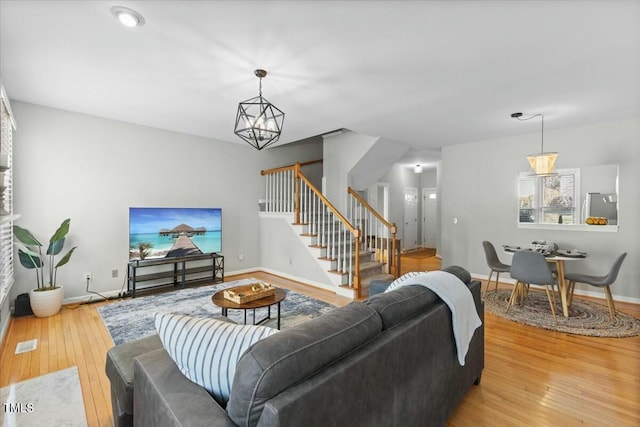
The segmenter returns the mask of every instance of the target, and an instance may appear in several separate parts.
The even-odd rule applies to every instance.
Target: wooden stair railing
[[[354,290],[356,298],[361,298],[360,273],[360,261],[361,231],[352,225],[335,207],[310,181],[301,171],[303,164],[297,163],[293,165],[261,171],[261,175],[266,176],[266,211],[283,213],[288,212],[294,212],[294,224],[307,226],[306,235],[316,238],[315,247],[321,248],[325,254],[323,258],[335,264],[335,268],[331,272],[347,276],[347,286]],[[307,165],[316,162],[306,162]]]
[[[390,223],[363,199],[356,191],[349,187],[348,190],[349,197],[348,204],[348,215],[352,222],[362,230],[362,241],[363,249],[374,253],[376,261],[386,264],[386,273],[390,274],[397,278],[400,276],[400,253],[399,240],[397,240],[397,227],[395,223]]]

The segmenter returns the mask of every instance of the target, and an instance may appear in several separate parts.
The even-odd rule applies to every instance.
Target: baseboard
[[[231,278],[236,275],[250,274],[256,272],[262,272],[279,276],[289,280],[295,281],[305,285],[311,286],[335,293],[342,296],[353,298],[351,290],[342,290],[327,284],[309,280],[304,278],[264,267],[255,267],[246,269],[236,270],[229,272],[225,272],[225,278]],[[118,298],[121,290],[117,289],[118,290],[99,292],[102,296],[94,294],[87,294],[80,296],[63,299],[63,305],[104,301],[106,296],[107,299]]]
[[[605,299],[604,292],[590,291],[585,291],[580,289],[576,289],[574,293],[578,295],[602,299]],[[613,299],[617,302],[617,301],[630,303],[635,304],[640,304],[640,299],[618,295],[617,295],[612,292]],[[514,285],[517,281],[509,277],[504,279],[502,277],[499,279],[500,283],[505,283]],[[476,279],[484,280],[488,280],[489,275],[471,273],[472,277]],[[537,288],[544,289],[544,287],[536,285],[531,285],[532,287]]]
[[[79,304],[103,301],[106,299],[118,298],[121,291],[119,288],[118,290],[101,292],[99,293],[103,296],[91,293],[76,297],[66,298],[63,301],[63,305],[74,304]]]
[[[313,281],[300,277],[268,268],[262,267],[258,267],[250,271],[253,272],[262,272],[272,274],[291,280],[299,282],[303,284],[319,288],[335,293],[339,293],[337,288],[323,283]]]

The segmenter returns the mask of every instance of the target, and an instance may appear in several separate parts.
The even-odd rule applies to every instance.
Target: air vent
[[[33,339],[27,341],[19,342],[16,347],[15,354],[19,354],[29,352],[35,350],[37,347],[37,339]]]

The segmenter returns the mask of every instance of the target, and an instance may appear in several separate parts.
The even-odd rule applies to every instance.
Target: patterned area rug
[[[154,334],[156,329],[152,320],[155,312],[182,314],[199,317],[209,317],[221,315],[221,309],[212,303],[211,298],[218,291],[230,287],[244,285],[257,282],[257,279],[245,279],[210,286],[184,289],[127,300],[98,307],[98,311],[116,345]],[[281,304],[281,329],[285,329],[308,319],[318,316],[335,308],[331,305],[292,291],[287,290],[287,296]],[[244,310],[228,310],[229,317],[241,325],[244,321]],[[277,306],[271,306],[271,320],[262,324],[267,326],[276,327]],[[256,309],[256,319],[260,320],[267,315],[267,308]],[[247,323],[252,323],[252,312],[247,311]]]
[[[571,334],[599,337],[627,337],[640,335],[640,320],[621,312],[617,311],[614,323],[609,321],[609,307],[586,300],[574,297],[569,312],[569,317],[565,318],[562,314],[562,310],[559,300],[557,306],[557,324],[554,323],[548,300],[545,292],[531,289],[523,305],[515,305],[506,313],[510,290],[500,290],[488,293],[485,300],[485,308],[495,315],[528,325]]]
[[[0,390],[0,400],[3,406],[0,410],[0,421],[3,427],[38,426],[57,426],[80,427],[87,426],[86,416],[77,366],[69,368],[37,377],[5,387]]]

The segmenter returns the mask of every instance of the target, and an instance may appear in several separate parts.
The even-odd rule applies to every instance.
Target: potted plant
[[[64,294],[63,286],[57,286],[57,269],[68,262],[76,247],[72,248],[55,264],[55,256],[62,252],[67,234],[69,230],[70,219],[65,219],[50,239],[45,258],[42,254],[42,245],[33,235],[30,231],[15,225],[13,227],[14,235],[25,247],[18,249],[18,255],[21,265],[28,269],[35,269],[38,287],[30,292],[30,302],[32,310],[37,317],[47,317],[58,313],[62,305]],[[45,263],[48,268],[48,273],[45,278]]]

